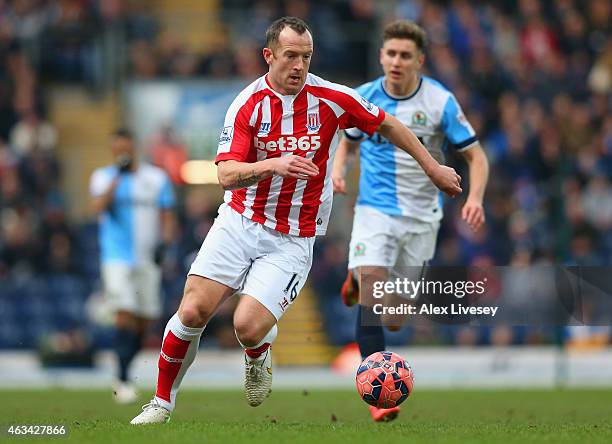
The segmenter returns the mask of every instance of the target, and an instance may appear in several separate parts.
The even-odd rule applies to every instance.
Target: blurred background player
[[[162,308],[160,293],[161,273],[159,265],[165,248],[173,239],[175,222],[172,210],[175,200],[172,185],[166,173],[159,168],[137,159],[133,137],[127,129],[118,129],[113,135],[111,149],[115,164],[97,169],[93,172],[90,182],[91,205],[94,212],[99,215],[99,241],[101,253],[101,274],[105,292],[109,302],[115,311],[115,328],[114,349],[118,363],[118,379],[114,388],[115,400],[120,403],[130,403],[137,401],[137,394],[129,379],[128,373],[130,364],[143,345],[143,339],[149,324],[160,316]]]
[[[422,267],[433,257],[442,213],[440,193],[414,159],[377,133],[368,137],[356,128],[346,130],[337,150],[332,176],[335,192],[346,193],[345,176],[347,155],[360,147],[360,170],[359,193],[355,209],[349,255],[349,272],[341,292],[345,305],[352,306],[359,301],[359,285],[363,286],[363,281],[357,277],[371,276],[378,280],[386,280],[390,271],[398,276],[405,276],[407,267]],[[461,212],[462,218],[475,232],[484,223],[483,198],[488,177],[488,162],[473,129],[465,117],[454,95],[438,82],[420,74],[425,58],[426,35],[423,29],[411,21],[395,21],[385,26],[379,57],[385,75],[356,89],[369,101],[394,115],[416,134],[435,159],[441,162],[448,147],[462,155],[469,165],[470,191]],[[364,325],[359,309],[356,334],[362,358],[385,349],[385,340],[382,326]],[[400,408],[380,409],[370,406],[371,415],[375,421],[389,421],[397,416]]]
[[[332,204],[331,162],[338,129],[357,126],[368,135],[379,131],[413,156],[428,173],[434,183],[452,196],[461,192],[460,178],[453,169],[439,164],[411,132],[396,119],[365,100],[348,87],[326,81],[308,72],[313,49],[312,35],[306,23],[297,17],[284,17],[273,22],[267,30],[263,55],[270,71],[252,83],[237,96],[228,110],[220,138],[216,159],[219,182],[226,191],[225,202],[219,209],[219,214],[189,272],[182,301],[177,312],[167,324],[160,354],[156,395],[130,423],[135,424],[165,423],[169,420],[183,376],[194,360],[203,330],[219,306],[238,291],[242,297],[234,313],[234,326],[238,340],[245,350],[245,389],[247,401],[251,406],[259,406],[270,392],[272,380],[272,359],[270,347],[277,335],[277,323],[297,297],[305,282],[312,263],[314,236],[325,234]]]

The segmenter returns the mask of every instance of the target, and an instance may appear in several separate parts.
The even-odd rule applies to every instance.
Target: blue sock
[[[385,340],[383,328],[380,317],[373,318],[372,316],[369,316],[368,323],[372,323],[374,325],[362,325],[362,313],[363,307],[359,306],[357,318],[356,333],[356,339],[359,346],[360,352],[363,359],[376,352],[385,350]]]
[[[128,380],[128,372],[129,366],[135,356],[141,348],[143,336],[138,333],[128,329],[117,329],[115,337],[115,351],[118,361],[118,372],[119,380],[126,383]]]

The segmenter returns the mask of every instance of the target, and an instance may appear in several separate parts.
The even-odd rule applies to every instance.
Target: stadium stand
[[[487,227],[476,234],[469,232],[459,219],[460,200],[447,200],[435,263],[475,265],[541,264],[604,265],[612,262],[612,71],[611,2],[601,0],[561,0],[481,2],[464,0],[443,1],[403,0],[383,2],[348,0],[303,0],[251,2],[107,1],[0,0],[0,348],[34,348],[50,332],[78,330],[91,337],[98,347],[108,345],[106,336],[90,323],[85,313],[87,299],[97,288],[95,225],[79,216],[85,214],[82,176],[72,177],[80,167],[90,171],[93,165],[78,145],[78,137],[86,138],[89,145],[104,149],[106,131],[87,132],[83,127],[95,128],[99,114],[84,112],[84,102],[94,101],[89,110],[107,106],[106,127],[110,127],[122,118],[117,94],[126,79],[254,78],[265,70],[259,52],[264,27],[276,16],[293,13],[307,19],[315,31],[316,52],[311,71],[356,85],[379,72],[376,57],[378,42],[369,40],[370,30],[393,18],[411,18],[422,24],[430,36],[426,70],[454,91],[486,148],[493,170],[486,200]],[[348,202],[339,200],[328,237],[318,240],[311,282],[331,344],[340,346],[352,341],[353,313],[341,305],[338,294],[346,269]],[[188,260],[198,248],[214,217],[215,202],[197,203],[198,190],[182,184],[172,170],[183,201],[180,209],[181,237],[164,266],[168,316],[179,298]],[[392,344],[439,344],[540,343],[554,341],[554,331],[511,330],[508,334],[492,329],[406,328],[393,335]],[[237,346],[227,327],[229,316],[221,316],[209,329],[217,338],[205,346]],[[60,90],[68,86],[86,98],[62,115]],[[188,15],[194,15],[179,35],[166,31]],[[71,133],[69,122],[79,115],[85,116],[79,133]],[[207,16],[207,32],[200,36],[197,17]],[[463,163],[450,157],[449,162],[465,174]]]

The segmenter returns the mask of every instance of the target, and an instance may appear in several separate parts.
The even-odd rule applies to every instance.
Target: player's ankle
[[[156,395],[153,399],[159,406],[171,412],[174,410],[174,405],[170,402]]]
[[[255,348],[245,348],[245,354],[248,360],[252,362],[260,361],[264,359],[267,351],[270,347],[271,343],[265,343],[260,346]]]

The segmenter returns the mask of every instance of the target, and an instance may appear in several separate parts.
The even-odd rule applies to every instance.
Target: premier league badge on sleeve
[[[227,143],[231,141],[232,140],[233,132],[233,126],[228,126],[224,127],[220,135],[219,144],[222,145]]]
[[[373,108],[373,104],[371,103],[363,97],[361,97],[361,103],[367,111],[372,112]]]
[[[360,101],[362,106],[371,114],[375,116],[377,116],[379,111],[378,112],[378,107],[373,104],[363,97],[360,97]]]

